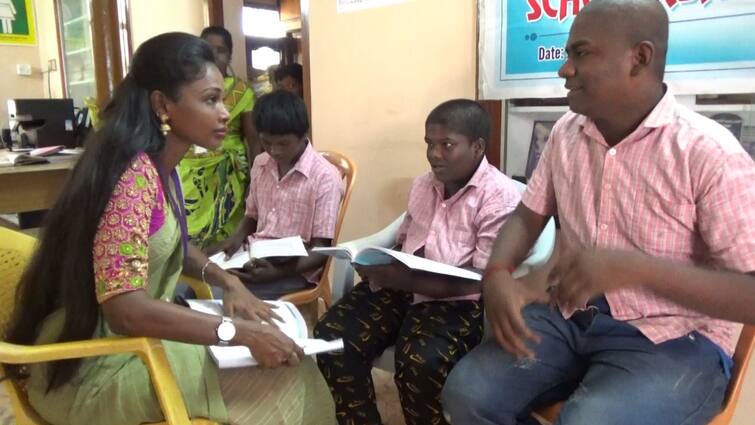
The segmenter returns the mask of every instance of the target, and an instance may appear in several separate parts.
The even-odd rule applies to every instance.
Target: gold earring
[[[172,130],[171,126],[168,123],[168,118],[167,114],[161,114],[160,117],[161,122],[160,129],[161,133],[165,136]]]

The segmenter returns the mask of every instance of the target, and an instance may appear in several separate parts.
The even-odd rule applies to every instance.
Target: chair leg
[[[317,317],[318,321],[325,314],[329,307],[326,302],[323,298],[318,298],[317,301]]]

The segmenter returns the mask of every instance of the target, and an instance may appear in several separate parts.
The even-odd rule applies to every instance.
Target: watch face
[[[218,338],[222,341],[228,342],[235,336],[236,330],[234,325],[230,322],[226,322],[224,321],[218,326],[217,330],[217,334]]]

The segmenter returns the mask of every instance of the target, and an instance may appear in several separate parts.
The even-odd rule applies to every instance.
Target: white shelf
[[[83,15],[78,17],[70,19],[63,24],[64,26],[68,26],[82,21],[89,21],[89,17]]]
[[[714,105],[696,104],[691,108],[697,112],[730,112],[734,113],[739,112],[751,112],[755,111],[755,105],[749,104],[722,104]]]
[[[507,109],[509,113],[525,114],[542,113],[558,113],[563,114],[569,110],[569,106],[511,106]]]
[[[94,79],[89,79],[85,80],[82,80],[69,82],[69,85],[72,86],[89,84],[94,83]]]
[[[92,50],[91,47],[85,47],[85,48],[74,50],[67,52],[66,51],[66,56],[72,56],[77,54],[89,52]]]

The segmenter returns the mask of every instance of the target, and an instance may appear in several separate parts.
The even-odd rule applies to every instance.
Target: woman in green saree
[[[180,184],[175,168],[192,144],[215,150],[224,140],[228,115],[222,101],[223,81],[209,46],[198,37],[182,33],[165,33],[144,42],[134,54],[130,71],[102,113],[103,125],[90,136],[83,154],[55,205],[49,211],[38,247],[19,284],[16,306],[5,340],[20,344],[44,344],[120,335],[141,336],[161,339],[190,415],[233,424],[335,424],[333,404],[324,381],[311,358],[303,357],[302,349],[270,323],[275,311],[252,295],[236,277],[224,272],[188,241]],[[131,425],[164,420],[146,368],[135,354],[122,354],[6,368],[12,377],[25,387],[31,406],[50,424]],[[224,318],[205,314],[170,303],[181,272],[224,289]],[[247,346],[263,367],[219,370],[205,347],[218,344]]]
[[[188,229],[190,239],[196,246],[205,249],[233,234],[244,215],[244,202],[248,188],[250,165],[254,157],[261,152],[252,123],[251,114],[255,101],[253,92],[242,79],[229,73],[232,50],[232,36],[225,28],[217,26],[209,26],[202,31],[201,36],[213,49],[215,61],[224,78],[224,89],[223,102],[229,113],[228,131],[220,149],[213,151],[195,147],[189,151],[179,164],[179,175],[183,187]]]

